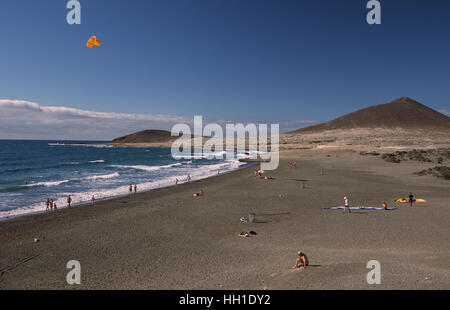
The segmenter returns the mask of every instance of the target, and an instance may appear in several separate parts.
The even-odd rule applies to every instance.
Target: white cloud
[[[37,103],[23,100],[0,99],[0,138],[5,139],[76,139],[107,140],[130,133],[146,129],[163,129],[170,130],[175,123],[192,123],[192,118],[164,115],[142,114],[128,114],[122,113],[90,111],[60,106],[44,106]]]
[[[288,121],[280,122],[280,132],[287,132],[295,130],[301,128],[305,127],[310,126],[317,123],[319,121],[313,120],[291,120],[293,121]]]
[[[442,109],[438,109],[437,111],[445,115],[450,117],[450,109],[446,108],[440,108]]]
[[[33,102],[21,100],[0,99],[0,139],[82,140],[108,140],[128,134],[147,129],[158,129],[171,130],[174,124],[181,123],[188,124],[193,131],[193,116],[186,117],[150,114],[133,114],[91,111],[61,106],[46,106]],[[279,122],[281,132],[300,128],[315,122],[310,120],[295,120]],[[213,122],[223,125],[234,122],[225,120],[217,120]],[[211,122],[204,119],[203,126]]]

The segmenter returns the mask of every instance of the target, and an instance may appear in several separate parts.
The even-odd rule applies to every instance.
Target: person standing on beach
[[[50,211],[49,210],[50,203],[50,199],[48,197],[46,200],[46,212]]]
[[[134,188],[134,194],[136,194],[137,190],[137,186],[135,183]]]
[[[131,186],[130,184],[129,189],[130,194],[132,194],[133,188],[132,184]]]
[[[175,185],[179,185],[178,184],[179,181],[177,177],[176,180]]]
[[[409,204],[411,207],[414,201],[414,196],[410,191],[409,198]]]
[[[50,208],[50,212],[53,212],[53,206],[54,202],[53,199],[50,199],[50,203],[49,204]]]
[[[69,209],[71,206],[72,199],[70,194],[67,198],[67,202]]]
[[[191,178],[190,174],[188,174],[187,181],[188,183],[191,179]]]
[[[53,205],[54,207],[54,211],[57,212],[57,206],[56,201]]]
[[[350,209],[348,199],[345,195],[344,198],[344,214],[348,208],[348,212],[350,213],[351,212]]]
[[[93,194],[91,198],[92,206],[94,206],[95,202],[95,197]]]

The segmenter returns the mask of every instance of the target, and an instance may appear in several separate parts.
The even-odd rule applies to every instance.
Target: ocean
[[[45,200],[51,197],[57,204],[58,208],[63,208],[67,206],[66,197],[70,194],[73,200],[72,206],[90,201],[93,194],[97,200],[105,199],[127,195],[130,184],[137,184],[138,192],[174,185],[178,177],[180,183],[186,182],[189,174],[192,181],[235,170],[246,164],[236,159],[209,159],[208,154],[195,153],[190,157],[177,160],[172,158],[170,148],[143,148],[119,147],[108,145],[101,141],[36,141],[14,140],[0,140],[0,219],[4,219],[37,212],[44,212],[46,207]]]

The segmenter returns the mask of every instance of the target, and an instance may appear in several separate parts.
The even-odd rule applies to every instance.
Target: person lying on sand
[[[273,179],[273,177],[271,176],[265,176],[264,179],[266,180]]]
[[[198,197],[199,196],[203,196],[204,194],[203,189],[201,189],[200,192],[193,194],[194,196]]]
[[[300,251],[298,253],[298,257],[295,264],[294,269],[297,268],[301,268],[305,269],[309,264],[309,260],[305,254]]]
[[[254,231],[246,232],[244,231],[237,235],[239,237],[244,237],[246,238],[257,235],[258,234]]]

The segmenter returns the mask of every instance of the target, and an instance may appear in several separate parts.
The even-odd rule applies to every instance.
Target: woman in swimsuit
[[[299,251],[298,253],[298,257],[296,261],[295,266],[292,268],[301,268],[305,269],[309,264],[309,261],[306,255],[303,253]]]

